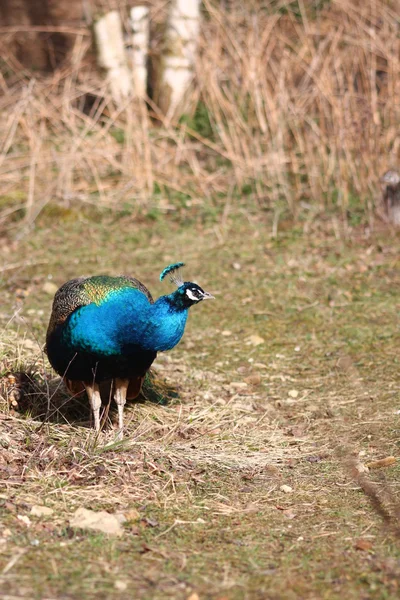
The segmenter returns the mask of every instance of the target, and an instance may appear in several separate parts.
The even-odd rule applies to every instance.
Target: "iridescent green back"
[[[150,293],[144,285],[139,281],[137,279],[124,276],[118,276],[114,277],[110,276],[101,276],[95,276],[85,279],[82,286],[82,297],[94,303],[99,304],[105,300],[106,300],[110,292],[127,288],[128,287],[138,289],[144,293],[152,303],[153,301]]]
[[[49,335],[57,325],[65,321],[70,314],[79,307],[93,303],[100,304],[106,300],[108,295],[114,291],[129,288],[134,288],[139,290],[144,293],[150,302],[153,303],[153,299],[147,288],[138,280],[132,277],[124,276],[111,277],[113,276],[99,275],[101,276],[83,277],[71,280],[62,285],[56,293],[54,298],[51,317],[48,329],[47,335]]]

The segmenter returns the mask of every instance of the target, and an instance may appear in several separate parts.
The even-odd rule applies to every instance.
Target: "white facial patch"
[[[186,294],[189,299],[196,302],[199,301],[199,298],[193,294],[193,293],[189,288],[187,289],[186,290]]]

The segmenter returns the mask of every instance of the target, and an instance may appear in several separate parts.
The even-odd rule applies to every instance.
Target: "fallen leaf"
[[[97,512],[80,507],[76,511],[70,521],[70,527],[74,528],[96,530],[111,535],[121,536],[124,531],[121,524],[127,520],[123,514],[111,514],[105,511],[101,511]]]
[[[348,371],[353,365],[353,360],[348,356],[342,356],[337,360],[336,367],[341,370],[344,371]]]
[[[372,469],[384,468],[392,465],[396,463],[397,462],[397,458],[393,456],[390,456],[385,458],[378,460],[366,463],[365,467]]]
[[[303,436],[305,432],[305,425],[296,425],[298,426],[293,426],[293,427],[289,429],[288,434],[296,438],[299,438]]]
[[[250,375],[244,379],[244,382],[250,385],[256,386],[260,385],[261,381],[261,377],[259,373],[255,373]]]
[[[320,456],[309,456],[305,458],[306,461],[310,463],[317,463],[324,459]]]
[[[38,342],[36,341],[31,340],[27,338],[21,342],[21,343],[24,348],[28,350],[35,349],[37,349],[38,345]]]
[[[247,383],[245,382],[231,382],[230,385],[231,388],[238,389],[244,389],[247,387]]]
[[[359,538],[361,539],[356,540],[354,546],[356,550],[364,551],[368,551],[371,550],[373,545],[371,541],[364,538]]]
[[[297,398],[299,394],[298,390],[293,389],[289,391],[288,394],[291,398]]]
[[[30,512],[31,515],[37,517],[49,516],[53,514],[54,510],[49,507],[44,506],[40,505],[33,505]]]
[[[126,519],[128,523],[140,520],[142,517],[142,515],[134,508],[133,508],[123,512]]]
[[[246,341],[247,345],[250,345],[257,346],[262,344],[266,341],[260,336],[255,334],[250,336],[249,336]]]
[[[28,516],[24,515],[17,515],[17,519],[22,522],[22,523],[28,527],[32,526],[31,525],[31,521]]]
[[[267,464],[266,466],[265,464],[264,470],[268,473],[273,476],[277,476],[280,474],[279,470],[276,466]]]
[[[17,512],[16,505],[11,502],[7,501],[6,503],[5,501],[4,507],[9,511],[15,514]]]

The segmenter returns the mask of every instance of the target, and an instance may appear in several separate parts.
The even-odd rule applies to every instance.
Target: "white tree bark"
[[[110,11],[94,23],[94,31],[98,54],[98,61],[100,66],[106,70],[111,93],[117,104],[132,93],[132,74],[128,67],[127,62],[124,44],[122,26],[120,16],[117,11]]]
[[[197,51],[200,22],[200,8],[201,0],[171,0],[166,30],[166,51],[163,60],[160,88],[160,95],[163,99],[162,108],[167,118],[171,118],[177,111],[193,78],[193,69]]]
[[[135,96],[144,97],[147,91],[147,82],[148,70],[147,65],[149,45],[149,31],[150,27],[149,8],[145,6],[138,6],[131,8],[130,12],[132,31],[132,60],[133,68],[134,90]]]

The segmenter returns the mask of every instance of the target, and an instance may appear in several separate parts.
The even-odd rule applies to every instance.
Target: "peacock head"
[[[203,290],[198,284],[191,282],[184,282],[180,270],[184,265],[184,263],[180,262],[167,266],[160,275],[160,282],[168,275],[170,276],[170,281],[176,285],[178,289],[173,295],[175,302],[182,308],[187,308],[203,300],[210,299],[214,299],[214,296]]]

